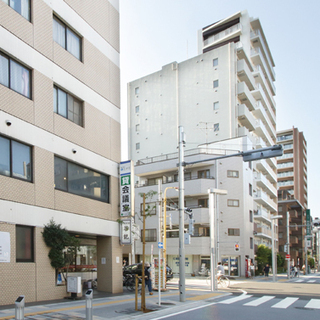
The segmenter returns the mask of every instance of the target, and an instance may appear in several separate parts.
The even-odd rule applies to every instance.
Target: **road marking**
[[[311,280],[307,281],[307,283],[313,283],[317,281],[315,280]]]
[[[303,282],[305,280],[302,279],[300,279],[293,282],[299,283],[297,282]]]
[[[264,296],[262,297],[261,297],[252,301],[251,301],[247,303],[243,305],[245,306],[258,306],[268,301],[273,299],[274,298],[276,297],[274,296]]]
[[[206,304],[206,305],[193,308],[184,310],[179,312],[169,314],[164,316],[153,318],[150,320],[158,320],[163,319],[177,315],[192,311],[207,307],[213,305],[217,304],[214,302],[215,303]]]
[[[298,298],[288,297],[284,299],[272,306],[272,308],[278,308],[285,309],[289,307],[291,305],[296,301],[300,298]]]
[[[220,302],[217,303],[221,304],[229,304],[243,300],[247,299],[251,297],[252,297],[252,295],[248,295],[244,294],[245,295],[242,295],[232,298],[224,300]]]
[[[305,307],[305,308],[320,309],[320,299],[311,299]]]

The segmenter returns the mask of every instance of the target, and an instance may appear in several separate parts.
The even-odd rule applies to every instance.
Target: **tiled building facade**
[[[122,292],[121,268],[122,252],[119,242],[118,209],[119,204],[118,185],[118,164],[120,160],[120,79],[119,56],[119,4],[117,0],[104,1],[98,0],[94,7],[88,3],[71,0],[18,0],[0,0],[0,230],[0,266],[3,289],[7,293],[0,298],[0,305],[12,304],[18,295],[25,294],[27,302],[60,298],[66,295],[66,286],[58,286],[55,271],[50,265],[47,248],[42,238],[43,227],[52,219],[80,239],[81,251],[74,264],[88,267],[100,274],[99,290],[111,292]],[[91,277],[82,275],[83,281]]]

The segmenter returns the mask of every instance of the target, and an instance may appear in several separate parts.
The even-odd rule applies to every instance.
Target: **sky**
[[[307,142],[308,182],[308,198],[309,208],[313,217],[320,217],[320,213],[317,208],[318,186],[320,182],[320,171],[317,167],[320,156],[320,131],[317,126],[320,118],[320,104],[317,96],[320,92],[319,78],[320,74],[320,63],[319,59],[320,45],[320,0],[312,0],[207,0],[120,0],[120,51],[121,85],[122,161],[127,160],[127,121],[126,117],[127,101],[127,83],[159,70],[165,65],[175,61],[181,62],[198,55],[197,40],[197,34],[198,30],[217,21],[225,18],[239,11],[246,10],[252,18],[259,18],[275,63],[276,83],[277,131],[288,129],[295,127],[302,131]]]

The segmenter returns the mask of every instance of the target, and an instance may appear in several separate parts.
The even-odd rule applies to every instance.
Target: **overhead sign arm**
[[[184,166],[203,162],[222,159],[227,158],[239,156],[242,156],[245,162],[258,160],[275,157],[282,156],[283,154],[283,149],[282,145],[275,145],[273,146],[264,148],[249,150],[251,151],[239,152],[234,154],[221,156],[217,157],[190,162],[182,162],[182,166]]]

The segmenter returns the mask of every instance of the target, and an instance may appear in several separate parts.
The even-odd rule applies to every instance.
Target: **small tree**
[[[56,224],[52,218],[49,223],[45,225],[42,233],[44,240],[46,244],[50,249],[48,256],[51,261],[51,265],[56,271],[56,276],[59,270],[67,265],[67,272],[71,261],[66,261],[63,251],[67,246],[68,248],[69,257],[73,258],[77,251],[80,243],[80,240],[74,237],[70,236],[66,229],[61,227],[61,224]]]
[[[262,272],[265,265],[267,264],[271,265],[272,256],[270,248],[262,244],[261,244],[258,246],[256,258],[258,268],[258,272]]]

